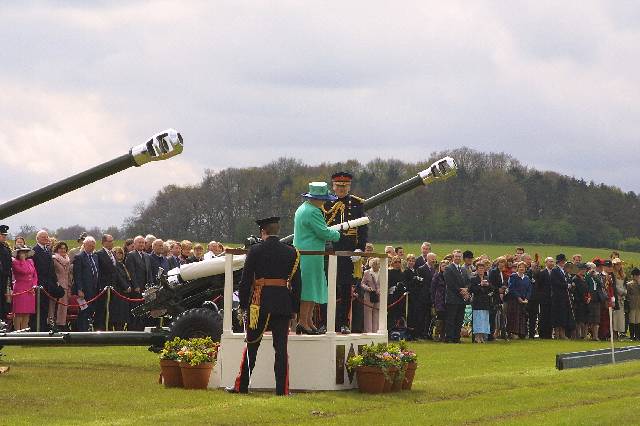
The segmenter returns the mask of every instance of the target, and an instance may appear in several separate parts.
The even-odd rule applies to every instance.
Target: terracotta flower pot
[[[213,363],[204,363],[194,366],[192,366],[187,363],[180,363],[180,367],[183,385],[185,389],[206,389],[208,386],[209,380],[213,367]]]
[[[385,381],[383,391],[383,393],[387,393],[392,391],[393,385],[396,380],[396,378],[398,374],[398,369],[395,367],[389,367],[388,370],[387,376],[385,376]]]
[[[394,376],[393,375],[393,380],[391,388],[391,392],[399,392],[401,391],[403,387],[404,377],[404,369],[397,369]]]
[[[183,387],[182,376],[179,364],[179,362],[174,360],[160,360],[160,365],[161,371],[162,381],[166,387]]]
[[[411,362],[406,365],[405,370],[405,374],[404,379],[402,382],[402,389],[405,390],[411,390],[417,367],[417,363],[415,362]]]
[[[356,369],[356,374],[358,383],[359,391],[363,393],[368,393],[373,394],[382,393],[385,383],[385,378],[382,369],[375,367],[369,367],[361,366]]]

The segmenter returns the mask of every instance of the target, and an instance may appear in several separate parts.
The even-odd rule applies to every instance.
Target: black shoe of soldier
[[[317,330],[318,334],[326,334],[326,326],[322,325],[324,326],[319,327]]]
[[[236,394],[246,394],[249,392],[247,391],[240,391],[236,389],[234,388],[236,387],[226,387],[224,388],[227,393]]]
[[[340,330],[340,333],[346,335],[351,333],[350,329],[346,326],[342,326]]]

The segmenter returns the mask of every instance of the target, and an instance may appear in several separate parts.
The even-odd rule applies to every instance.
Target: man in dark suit
[[[422,279],[421,284],[422,284],[421,291],[419,296],[422,302],[424,309],[421,316],[422,330],[422,337],[427,339],[432,340],[432,331],[430,326],[432,319],[432,310],[433,304],[431,298],[431,283],[436,272],[436,256],[433,252],[426,255],[426,263],[425,263],[417,269],[417,276]]]
[[[0,321],[5,321],[7,313],[11,311],[10,305],[6,300],[5,293],[10,293],[12,278],[12,251],[6,241],[9,228],[7,225],[0,225]]]
[[[556,256],[556,265],[551,271],[550,277],[551,291],[551,324],[554,329],[556,338],[561,339],[567,339],[566,332],[571,325],[571,309],[567,275],[564,270],[564,266],[566,262],[566,257],[563,253]]]
[[[95,256],[97,259],[99,273],[98,286],[97,291],[99,292],[108,286],[115,287],[116,275],[116,259],[112,252],[114,241],[113,237],[107,233],[102,236],[102,249],[96,252]],[[94,330],[106,330],[108,325],[106,322],[106,296],[99,299],[95,302]]]
[[[152,244],[152,251],[149,256],[150,264],[151,281],[154,285],[158,283],[158,274],[159,268],[163,269],[164,273],[168,272],[169,268],[169,264],[167,258],[165,258],[163,254],[164,242],[160,239],[155,239]]]
[[[144,252],[145,244],[145,238],[141,236],[134,237],[134,250],[128,253],[125,260],[125,265],[130,275],[133,289],[131,298],[141,298],[144,290],[148,284],[152,283],[150,259],[148,254]],[[131,330],[144,330],[144,321],[140,318],[131,315],[129,322]],[[132,310],[139,303],[132,303],[130,307]]]
[[[425,242],[422,243],[421,248],[421,256],[417,257],[416,259],[415,268],[418,269],[427,263],[427,257],[430,252],[431,254],[431,243],[425,241]]]
[[[179,258],[181,251],[180,243],[173,241],[170,246],[170,251],[167,257],[168,266],[170,270],[180,266],[180,260]]]
[[[34,253],[33,259],[38,277],[38,284],[51,294],[51,288],[57,285],[57,278],[55,272],[52,255],[49,245],[50,241],[48,232],[45,230],[40,230],[36,235],[37,244],[33,247]],[[35,307],[40,310],[40,318],[39,331],[49,331],[47,319],[49,304],[49,298],[42,292],[40,299],[40,305]],[[30,318],[30,327],[32,331],[37,331],[37,323],[36,314]]]
[[[545,268],[541,269],[535,276],[535,281],[533,287],[532,296],[529,301],[528,305],[529,317],[529,337],[534,339],[536,328],[536,320],[538,324],[538,334],[541,339],[552,339],[551,312],[551,274],[556,262],[552,257],[545,258]]]
[[[73,269],[74,283],[73,289],[74,293],[78,295],[79,299],[84,299],[85,302],[90,300],[98,294],[99,278],[99,271],[98,260],[95,254],[95,248],[96,242],[93,237],[89,236],[85,238],[83,245],[83,250],[75,256]],[[78,314],[77,323],[79,331],[89,331],[90,325],[96,311],[96,307],[95,302],[88,304],[83,310],[81,306]]]
[[[464,319],[466,300],[469,296],[468,291],[468,284],[462,266],[462,252],[459,250],[453,250],[453,262],[444,270],[444,278],[446,287],[445,294],[446,317],[445,320],[445,342],[450,343],[460,343],[460,335],[461,329]]]
[[[271,217],[256,221],[260,227],[262,242],[250,248],[245,261],[239,292],[240,308],[249,312],[246,338],[247,344],[243,352],[240,370],[233,387],[226,389],[232,393],[248,393],[249,376],[253,370],[264,330],[269,326],[271,330],[275,356],[274,369],[277,395],[289,395],[287,341],[290,321],[294,313],[298,311],[300,291],[300,274],[298,269],[299,255],[296,249],[279,241],[279,217]]]

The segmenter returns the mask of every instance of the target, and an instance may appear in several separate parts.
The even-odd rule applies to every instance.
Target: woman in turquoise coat
[[[294,237],[293,244],[299,250],[305,250],[324,251],[326,241],[334,242],[340,240],[340,233],[327,227],[322,210],[325,201],[333,201],[337,198],[329,193],[327,184],[323,182],[310,182],[309,187],[309,192],[302,195],[306,200],[296,211],[294,221]],[[324,256],[307,256],[300,257],[300,266],[302,286],[299,322],[296,333],[317,334],[317,330],[313,327],[312,317],[315,304],[326,304],[328,297],[327,281],[324,268]]]

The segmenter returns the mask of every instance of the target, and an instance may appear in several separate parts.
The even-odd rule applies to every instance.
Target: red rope
[[[408,293],[404,293],[399,299],[391,304],[387,305],[387,309],[393,308],[393,307],[397,305],[405,299]],[[356,299],[357,301],[365,306],[376,309],[380,309],[372,305],[364,301],[365,300]]]
[[[17,293],[12,293],[11,296],[13,297],[23,295],[27,293],[35,294],[35,290],[33,289],[37,288],[35,286],[31,288],[21,292]]]
[[[214,303],[215,303],[223,297],[223,295],[219,295],[211,301],[213,302]]]
[[[144,298],[129,298],[119,293],[119,292],[112,288],[112,292],[119,298],[125,301],[135,303],[144,302]]]
[[[69,307],[80,307],[85,305],[73,304],[67,304],[63,302],[61,302],[57,299],[48,293],[45,289],[41,287],[41,289],[45,294],[50,299],[58,304]],[[104,289],[93,298],[88,301],[85,302],[87,305],[95,301],[99,298],[106,292],[107,288],[105,287]]]

